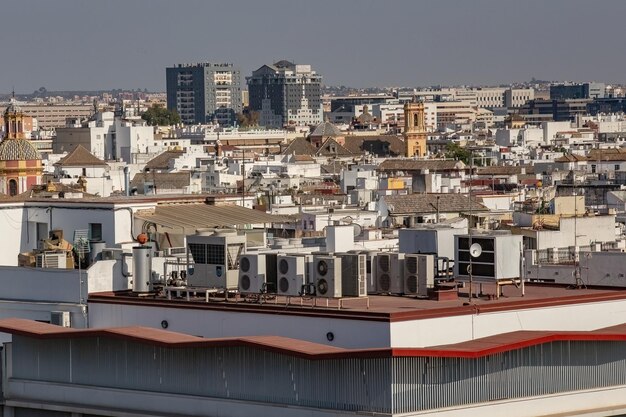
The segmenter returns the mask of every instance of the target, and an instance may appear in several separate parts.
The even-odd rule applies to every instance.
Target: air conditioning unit
[[[278,255],[275,253],[264,253],[265,259],[265,280],[266,284],[265,287],[265,291],[269,293],[276,293],[277,287],[277,279],[278,275],[277,266],[277,259]]]
[[[376,278],[377,264],[376,258],[377,256],[377,252],[369,252],[366,254],[367,286],[367,294],[377,294],[377,282]]]
[[[412,295],[416,295],[420,297],[428,297],[428,288],[434,287],[435,263],[435,256],[431,254],[406,254],[404,261],[404,294]]]
[[[428,290],[434,288],[435,284],[435,276],[437,267],[436,263],[436,259],[435,255],[429,254],[424,254],[419,256],[418,261],[418,297],[428,297]]]
[[[305,258],[300,256],[282,255],[278,255],[277,260],[278,279],[277,284],[277,294],[288,296],[297,296],[301,295],[302,288],[306,283],[306,265]]]
[[[403,268],[404,254],[394,253],[379,253],[376,257],[376,269],[377,293],[396,294],[402,294],[404,290],[403,281]]]
[[[37,254],[36,260],[36,267],[41,268],[67,268],[67,255],[65,252],[55,253],[48,253],[45,252]]]
[[[489,232],[487,233],[479,233],[471,235],[457,235],[455,241],[456,260],[454,266],[455,278],[460,281],[468,281],[470,268],[472,273],[472,279],[477,282],[493,282],[501,280],[518,279],[520,275],[521,250],[523,238],[519,235]]]
[[[342,297],[342,259],[334,256],[324,256],[318,255],[314,257],[315,287],[317,296],[329,298],[338,298]]]
[[[418,255],[414,254],[405,254],[404,271],[404,293],[408,295],[417,295],[418,291]]]
[[[341,272],[342,294],[343,297],[363,297],[367,295],[367,273],[366,260],[367,256],[364,254],[340,254],[342,266]]]
[[[166,256],[171,256],[184,255],[188,252],[186,247],[171,247],[164,250]]]
[[[260,293],[265,290],[266,276],[266,259],[264,254],[245,254],[241,256],[239,266],[239,283],[238,288],[241,293]]]
[[[57,325],[63,327],[71,327],[71,325],[70,312],[66,311],[52,311],[50,314],[50,323],[54,325]]]

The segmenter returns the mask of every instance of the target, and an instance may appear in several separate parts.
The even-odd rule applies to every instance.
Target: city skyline
[[[456,1],[375,3],[347,1],[336,4],[330,1],[303,4],[279,0],[215,4],[193,1],[173,4],[162,1],[123,1],[123,9],[106,4],[67,0],[52,3],[39,0],[9,2],[3,8],[5,19],[3,23],[5,59],[0,60],[0,92],[28,93],[44,85],[48,90],[145,89],[165,92],[165,68],[179,62],[233,62],[246,77],[263,64],[284,59],[312,64],[323,77],[324,84],[362,88],[370,86],[495,85],[528,80],[532,78],[554,80],[625,82],[621,71],[626,59],[613,51],[620,50],[619,38],[611,35],[626,7],[624,3],[613,1],[589,4],[581,1],[526,2],[522,3],[482,0],[469,3]]]

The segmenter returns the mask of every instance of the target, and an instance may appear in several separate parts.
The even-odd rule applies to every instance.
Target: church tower
[[[405,122],[404,129],[404,135],[406,147],[406,157],[422,157],[426,155],[426,141],[427,137],[426,130],[424,104],[421,102],[412,102],[404,104],[404,118]]]
[[[34,185],[40,184],[43,172],[41,156],[34,146],[27,138],[24,130],[25,124],[25,116],[13,97],[3,115],[5,136],[0,143],[0,193],[12,196],[22,193],[28,190]]]

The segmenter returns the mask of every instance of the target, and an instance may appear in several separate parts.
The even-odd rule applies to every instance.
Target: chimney
[[[128,196],[130,195],[130,185],[129,170],[128,166],[125,166],[123,170],[124,172],[124,181],[125,191],[125,195]]]

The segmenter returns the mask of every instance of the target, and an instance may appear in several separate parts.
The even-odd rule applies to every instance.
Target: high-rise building
[[[230,63],[197,63],[195,64],[181,64],[166,69],[167,105],[168,109],[177,111],[183,123],[188,124],[201,124],[217,122],[221,125],[233,125],[236,119],[236,114],[242,112],[242,100],[240,70],[236,68]]]
[[[283,60],[270,65],[264,65],[252,73],[252,77],[247,77],[250,106],[251,110],[260,112],[260,124],[269,127],[282,127],[286,125],[316,125],[323,122],[323,111],[321,95],[321,76],[311,69],[311,65],[302,65]]]
[[[605,84],[601,83],[589,82],[591,83],[573,84],[566,84],[550,85],[550,99],[555,100],[580,99],[590,99],[604,98],[605,94]]]

